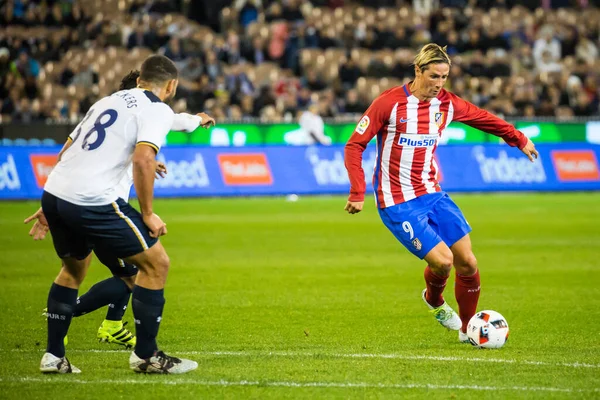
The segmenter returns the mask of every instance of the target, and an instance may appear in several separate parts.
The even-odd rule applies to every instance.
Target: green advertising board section
[[[236,146],[269,145],[289,145],[302,144],[303,135],[298,124],[220,124],[209,129],[199,128],[191,133],[171,131],[167,137],[167,144],[172,145]],[[586,142],[587,123],[562,123],[514,121],[516,127],[537,143],[574,142]],[[443,134],[441,143],[455,144],[466,143],[495,143],[502,142],[500,138],[483,132],[461,123],[452,122]],[[344,144],[352,134],[355,128],[355,124],[326,124],[324,133],[331,138],[333,143]]]

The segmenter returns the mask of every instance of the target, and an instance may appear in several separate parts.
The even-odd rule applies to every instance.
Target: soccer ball
[[[509,334],[509,327],[505,318],[498,312],[490,310],[485,310],[477,313],[470,319],[467,328],[467,335],[472,345],[481,348],[501,348],[507,341]]]

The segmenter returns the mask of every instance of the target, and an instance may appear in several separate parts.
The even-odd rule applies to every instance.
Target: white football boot
[[[458,338],[459,342],[464,343],[470,343],[470,340],[467,334],[462,332],[460,329],[458,332]]]
[[[177,374],[182,374],[194,370],[198,367],[198,363],[194,361],[185,359],[181,359],[167,355],[161,351],[156,351],[153,356],[146,359],[142,359],[132,352],[129,360],[130,368],[137,373]]]
[[[422,292],[422,298],[425,303],[430,310],[430,311],[441,325],[450,330],[459,330],[462,326],[462,322],[460,318],[456,312],[444,301],[444,303],[438,307],[434,307],[429,304],[426,299],[426,288]]]
[[[76,367],[70,363],[66,357],[59,358],[50,353],[46,352],[43,357],[40,364],[40,371],[44,373],[59,373],[63,374],[70,373],[81,373],[81,370]]]

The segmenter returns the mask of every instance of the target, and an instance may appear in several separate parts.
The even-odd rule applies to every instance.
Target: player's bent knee
[[[475,274],[477,270],[477,260],[474,254],[470,253],[471,254],[455,259],[455,267],[458,273],[462,275],[466,275],[469,276]]]
[[[155,245],[141,253],[127,258],[126,261],[135,265],[146,275],[154,277],[161,277],[167,275],[170,265],[170,260],[164,248],[159,241]]]
[[[447,254],[444,252],[439,253],[433,256],[434,257],[427,258],[428,263],[431,269],[437,274],[445,276],[449,275],[452,268],[453,261],[451,253]]]

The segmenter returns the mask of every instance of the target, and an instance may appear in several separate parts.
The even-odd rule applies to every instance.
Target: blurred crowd
[[[171,58],[181,70],[180,86],[173,106],[176,111],[208,112],[221,121],[255,118],[265,122],[294,121],[300,112],[312,104],[322,117],[343,118],[362,113],[374,98],[385,89],[409,81],[413,75],[412,58],[422,45],[431,41],[447,47],[453,63],[447,88],[468,100],[503,117],[548,117],[599,116],[600,80],[600,11],[595,1],[425,0],[402,1],[380,0],[353,2],[346,0],[261,0],[207,1],[219,17],[208,24],[190,8],[190,2],[167,0],[6,0],[0,8],[0,121],[51,121],[76,123],[96,99],[117,90],[120,77],[138,67],[147,55],[157,51]]]

